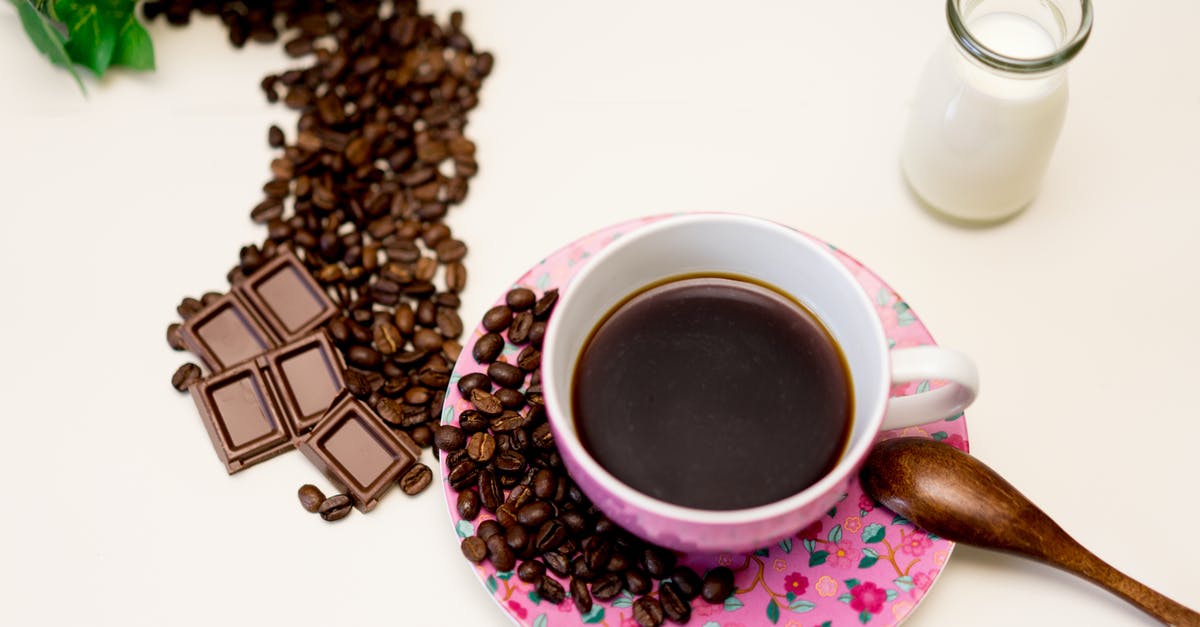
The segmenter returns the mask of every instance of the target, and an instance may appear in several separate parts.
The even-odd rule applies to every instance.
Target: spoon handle
[[[1055,566],[1084,577],[1116,594],[1166,624],[1182,627],[1200,627],[1200,614],[1167,597],[1112,567],[1072,539],[1064,534],[1064,545],[1058,554],[1041,556]]]

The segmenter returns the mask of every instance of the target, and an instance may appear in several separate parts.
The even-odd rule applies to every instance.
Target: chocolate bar
[[[192,385],[191,393],[214,448],[230,474],[290,450],[294,441],[314,428],[344,386],[342,359],[322,329]]]
[[[297,441],[297,447],[335,485],[352,496],[356,507],[364,513],[373,509],[382,495],[419,457],[419,449],[407,435],[389,428],[372,408],[347,392],[343,392],[309,435]]]
[[[336,307],[293,253],[285,249],[229,292],[185,321],[180,328],[180,336],[185,346],[206,364],[213,374],[261,355],[265,351],[287,343],[319,327],[336,313]]]

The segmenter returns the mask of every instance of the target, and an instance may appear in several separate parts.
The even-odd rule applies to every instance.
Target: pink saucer
[[[914,528],[909,522],[870,500],[855,479],[841,502],[817,522],[773,546],[746,554],[684,554],[678,560],[702,574],[709,568],[724,564],[735,571],[736,593],[720,606],[695,599],[690,624],[705,627],[876,625],[894,625],[903,621],[923,598],[940,573],[954,545],[948,541]],[[512,572],[497,573],[488,561],[477,565],[463,560],[476,574],[497,603],[518,624],[536,627],[553,627],[591,624],[636,627],[630,608],[634,599],[627,591],[609,602],[596,601],[590,613],[580,616],[569,597],[557,606],[541,600],[531,585],[519,580]],[[554,252],[514,283],[541,292],[563,286],[587,258],[620,236],[667,216],[657,216],[627,222],[592,233]],[[918,318],[888,285],[856,260],[830,246],[874,301],[892,347],[935,344]],[[466,342],[451,379],[442,418],[444,424],[458,424],[458,414],[471,406],[459,395],[455,382],[464,375],[485,370],[470,357],[472,348],[484,331],[478,326]],[[908,429],[882,432],[881,439],[917,435],[940,440],[967,451],[966,417],[960,416]],[[445,479],[448,468],[440,468],[451,519],[459,539],[474,533],[475,524],[493,517],[484,510],[474,522],[461,520],[455,508],[457,494]],[[912,393],[930,382],[897,386],[892,394]],[[516,349],[507,345],[504,354],[515,358]]]

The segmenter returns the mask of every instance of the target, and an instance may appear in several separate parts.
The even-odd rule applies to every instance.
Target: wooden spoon
[[[1083,577],[1111,591],[1167,625],[1200,627],[1200,615],[1118,571],[1084,548],[1017,490],[994,471],[973,457],[948,445],[922,438],[899,438],[879,442],[866,461],[861,474],[862,485],[867,494],[918,526],[946,539],[985,548],[1002,550],[1026,556]]]

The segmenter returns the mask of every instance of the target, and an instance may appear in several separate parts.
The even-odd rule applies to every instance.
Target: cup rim
[[[890,355],[882,325],[868,296],[857,287],[857,281],[843,263],[837,260],[823,242],[796,229],[767,219],[732,213],[706,212],[675,214],[641,228],[618,239],[591,257],[562,290],[556,310],[560,312],[575,298],[573,287],[581,283],[606,261],[633,242],[670,229],[685,227],[690,224],[712,222],[774,230],[816,253],[841,279],[856,287],[853,298],[871,313],[870,338],[879,349],[881,379],[868,407],[861,407],[858,382],[853,382],[856,404],[867,418],[862,435],[857,442],[851,441],[834,468],[816,482],[797,493],[767,504],[732,510],[708,510],[674,504],[648,495],[621,481],[595,460],[582,444],[571,421],[563,411],[566,407],[558,392],[562,384],[556,380],[556,352],[560,316],[550,315],[543,348],[543,392],[546,402],[547,418],[556,435],[556,444],[566,449],[564,460],[573,459],[581,471],[622,502],[634,508],[660,517],[686,522],[724,525],[750,523],[774,518],[800,509],[826,494],[856,470],[874,443],[883,421],[890,384]]]

